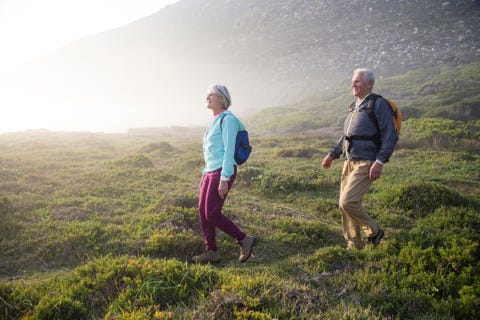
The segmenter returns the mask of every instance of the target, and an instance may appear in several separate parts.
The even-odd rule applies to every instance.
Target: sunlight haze
[[[0,132],[21,131],[29,129],[40,129],[72,131],[125,131],[130,124],[131,110],[109,106],[107,100],[103,106],[83,104],[81,96],[77,101],[65,101],[59,96],[57,101],[42,101],[42,96],[31,92],[31,88],[21,85],[17,85],[15,80],[21,76],[17,74],[17,70],[26,64],[54,50],[85,36],[98,33],[127,24],[156,12],[165,6],[177,2],[177,0],[84,0],[80,1],[50,0],[41,1],[29,0],[0,0],[0,41],[2,48],[0,52],[0,103],[2,107],[2,116],[0,122]],[[109,118],[114,118],[114,121],[105,122]],[[151,111],[146,111],[147,117],[151,115]],[[150,125],[155,126],[153,121]]]
[[[35,58],[52,50],[86,35],[100,32],[127,24],[157,11],[169,4],[177,2],[179,0],[142,0],[138,1],[130,0],[47,0],[43,1],[27,0],[0,0],[0,42],[3,48],[0,52],[0,70],[7,69]]]

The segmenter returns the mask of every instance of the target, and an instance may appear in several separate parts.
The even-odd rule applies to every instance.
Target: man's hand
[[[330,168],[332,161],[333,163],[333,158],[328,155],[323,159],[322,163],[322,167],[325,169],[326,169]]]
[[[228,181],[226,181],[220,180],[220,182],[218,190],[219,195],[221,199],[225,199],[225,197],[228,193]]]
[[[381,172],[383,167],[384,166],[379,163],[375,161],[371,166],[370,168],[370,172],[369,177],[371,181],[374,181],[380,178]]]

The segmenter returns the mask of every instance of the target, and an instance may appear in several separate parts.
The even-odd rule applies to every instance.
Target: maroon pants
[[[237,240],[243,240],[246,236],[232,221],[222,214],[222,208],[226,197],[222,200],[218,194],[218,190],[221,174],[221,168],[215,171],[206,173],[202,181],[200,191],[198,209],[200,222],[204,238],[206,249],[209,250],[217,251],[218,249],[216,241],[216,227]],[[236,177],[237,171],[235,166],[234,173],[228,182],[228,190],[230,190]]]

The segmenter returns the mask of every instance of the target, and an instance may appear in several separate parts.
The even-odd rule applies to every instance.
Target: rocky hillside
[[[376,69],[384,76],[402,73],[416,68],[441,64],[464,64],[480,58],[480,44],[478,28],[480,21],[480,5],[478,1],[447,1],[413,0],[399,1],[379,0],[345,1],[279,0],[207,1],[184,0],[138,25],[157,24],[159,31],[171,26],[175,38],[179,34],[188,41],[172,47],[177,49],[202,49],[184,52],[186,56],[193,57],[202,56],[208,58],[217,50],[213,55],[224,63],[245,64],[267,67],[278,70],[276,78],[287,79],[294,75],[324,82],[330,78],[360,65],[367,65]],[[185,17],[180,26],[174,22],[177,17]],[[164,19],[161,15],[168,15],[172,19]],[[173,40],[166,35],[167,42]]]
[[[89,105],[102,106],[107,103],[121,109],[125,109],[132,126],[140,126],[142,122],[134,119],[148,116],[151,124],[204,124],[203,94],[208,84],[218,82],[227,84],[231,88],[235,109],[242,116],[264,107],[288,104],[350,78],[352,69],[361,66],[373,67],[381,78],[401,74],[416,68],[438,65],[460,65],[480,60],[480,2],[473,0],[438,1],[434,0],[261,0],[181,0],[140,21],[118,29],[82,39],[43,58],[23,70],[23,75],[8,79],[23,87],[29,88],[44,100],[54,99],[66,104],[73,100],[76,105]]]

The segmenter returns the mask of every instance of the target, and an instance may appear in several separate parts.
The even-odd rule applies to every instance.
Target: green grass
[[[166,139],[158,134],[95,135],[44,132],[40,135],[27,133],[1,135],[0,223],[0,316],[6,319],[254,319],[428,319],[477,318],[480,305],[479,235],[480,231],[478,170],[480,163],[479,154],[451,148],[399,148],[366,198],[365,205],[386,231],[385,240],[377,248],[368,247],[362,251],[347,251],[342,237],[337,202],[341,161],[336,161],[330,170],[321,170],[321,159],[335,141],[306,134],[282,137],[253,136],[254,152],[247,165],[240,168],[238,180],[225,205],[225,213],[250,234],[256,234],[260,240],[253,258],[244,264],[238,263],[238,247],[227,235],[217,232],[222,261],[216,266],[201,266],[190,263],[190,257],[204,249],[196,209],[198,187],[202,165],[200,137]]]
[[[238,263],[238,246],[220,230],[217,235],[222,261],[215,266],[191,264],[190,258],[204,249],[197,214],[198,189],[203,163],[201,140],[202,129],[139,130],[126,134],[53,133],[44,130],[0,135],[0,319],[419,319],[476,319],[480,317],[480,172],[479,120],[474,117],[463,120],[453,115],[453,105],[478,101],[478,63],[456,68],[437,67],[418,70],[378,82],[379,92],[396,100],[407,116],[397,149],[364,199],[365,206],[386,232],[385,240],[375,248],[368,246],[362,251],[345,250],[337,204],[342,160],[335,161],[329,170],[322,170],[321,161],[337,138],[345,107],[351,99],[343,84],[295,106],[264,111],[256,120],[246,121],[254,150],[247,165],[240,167],[236,183],[224,206],[224,212],[249,234],[255,234],[260,240],[251,259],[245,264]]]
[[[377,79],[374,88],[375,93],[382,95],[395,101],[402,113],[404,121],[412,118],[417,119],[423,117],[447,119],[464,121],[469,116],[455,113],[455,106],[461,106],[465,104],[471,104],[478,121],[478,106],[480,99],[478,92],[480,85],[480,62],[455,67],[449,66],[439,66],[417,69],[401,75],[384,79]],[[315,94],[305,98],[300,98],[296,106],[287,106],[262,110],[259,115],[257,114],[250,120],[256,131],[269,134],[276,133],[301,133],[307,130],[315,132],[322,136],[329,136],[334,132],[342,131],[344,117],[347,112],[349,105],[355,100],[351,93],[349,78],[340,83],[333,83],[328,90],[320,90]]]

